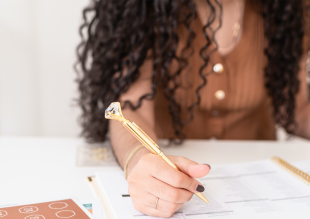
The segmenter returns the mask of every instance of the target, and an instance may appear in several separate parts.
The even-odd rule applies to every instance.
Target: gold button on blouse
[[[212,113],[212,115],[216,117],[217,115],[218,117],[219,113],[217,110],[213,110]]]
[[[223,65],[219,63],[213,66],[213,71],[217,73],[222,73],[224,69]]]
[[[223,90],[219,90],[215,92],[215,97],[219,100],[221,100],[225,98],[225,92]]]

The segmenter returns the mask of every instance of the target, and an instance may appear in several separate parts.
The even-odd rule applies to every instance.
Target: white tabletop
[[[19,201],[53,197],[68,195],[72,195],[79,199],[85,199],[94,197],[85,177],[94,175],[95,172],[104,169],[101,167],[77,167],[76,163],[77,147],[84,144],[82,139],[74,138],[16,138],[0,137],[0,203],[12,203]],[[201,163],[207,163],[212,165],[219,164],[251,161],[255,160],[268,159],[275,154],[289,161],[297,161],[310,160],[310,141],[275,142],[231,141],[220,141],[188,140],[182,146],[162,147],[162,150],[167,154],[184,156]]]

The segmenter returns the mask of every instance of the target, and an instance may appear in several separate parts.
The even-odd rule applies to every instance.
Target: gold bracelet
[[[134,149],[132,151],[129,155],[126,161],[124,168],[124,174],[126,181],[127,179],[127,167],[129,162],[134,154],[140,149],[144,147],[143,145],[140,145],[138,146]]]

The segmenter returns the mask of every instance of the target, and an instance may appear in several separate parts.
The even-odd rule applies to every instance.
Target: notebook
[[[278,218],[285,219],[291,218],[298,219],[310,218],[310,161],[293,163],[294,166],[278,157],[273,157],[272,159],[260,161],[226,165],[214,165],[208,175],[198,180],[204,185],[205,189],[204,194],[211,204],[205,203],[195,196],[173,215],[172,218],[185,219],[201,219],[208,218],[223,219],[234,218],[238,219],[253,218]],[[141,213],[134,208],[130,195],[128,193],[128,183],[124,178],[122,170],[118,170],[97,172],[95,176],[88,179],[97,196],[102,198],[105,210],[109,219],[152,219],[154,218]]]
[[[43,219],[66,218],[70,218],[75,219],[73,218],[84,219],[95,219],[89,211],[81,204],[75,199],[71,197],[63,197],[61,198],[45,199],[29,201],[20,202],[11,204],[0,204],[0,218],[7,219]]]

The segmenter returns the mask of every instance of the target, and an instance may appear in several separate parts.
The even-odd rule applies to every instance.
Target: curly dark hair
[[[129,101],[123,102],[123,107],[129,107],[133,110],[139,108],[144,100],[152,100],[159,85],[163,88],[163,93],[169,104],[169,111],[172,118],[176,138],[185,138],[182,132],[183,126],[193,120],[193,110],[200,102],[200,91],[207,83],[207,78],[202,72],[209,63],[209,58],[214,51],[206,53],[212,42],[216,43],[214,36],[217,30],[221,27],[222,7],[218,0],[214,2],[220,9],[220,24],[217,29],[212,30],[211,25],[216,17],[215,5],[210,0],[206,0],[211,12],[208,18],[207,24],[202,27],[207,44],[200,49],[200,55],[204,62],[199,71],[202,82],[200,86],[196,88],[196,102],[188,107],[188,119],[184,120],[180,117],[181,109],[180,104],[176,102],[174,95],[177,88],[181,86],[179,80],[181,71],[188,65],[187,60],[194,53],[193,42],[195,34],[191,28],[191,23],[198,17],[193,0],[119,0],[115,1],[105,0],[93,0],[90,6],[83,10],[84,21],[80,28],[80,33],[82,40],[77,49],[78,59],[77,65],[79,92],[80,90],[79,104],[82,109],[81,124],[83,128],[82,134],[89,142],[101,142],[105,140],[109,121],[105,119],[104,114],[105,109],[111,102],[118,101],[121,95],[127,91],[140,75],[139,69],[146,59],[153,59],[152,86],[152,92],[144,94],[135,105]],[[268,41],[268,45],[265,49],[265,54],[269,60],[265,69],[266,87],[273,103],[275,122],[285,128],[288,133],[293,134],[296,127],[294,116],[296,94],[299,88],[299,81],[297,76],[299,71],[299,62],[303,52],[303,38],[305,30],[304,8],[308,8],[302,0],[260,0],[258,5],[264,20],[265,37]],[[176,29],[183,25],[189,32],[186,45],[179,56],[175,55],[179,39]],[[168,68],[173,60],[177,61],[178,69],[174,72],[169,72]],[[211,30],[212,35],[206,33]],[[120,73],[125,69],[126,73]]]

